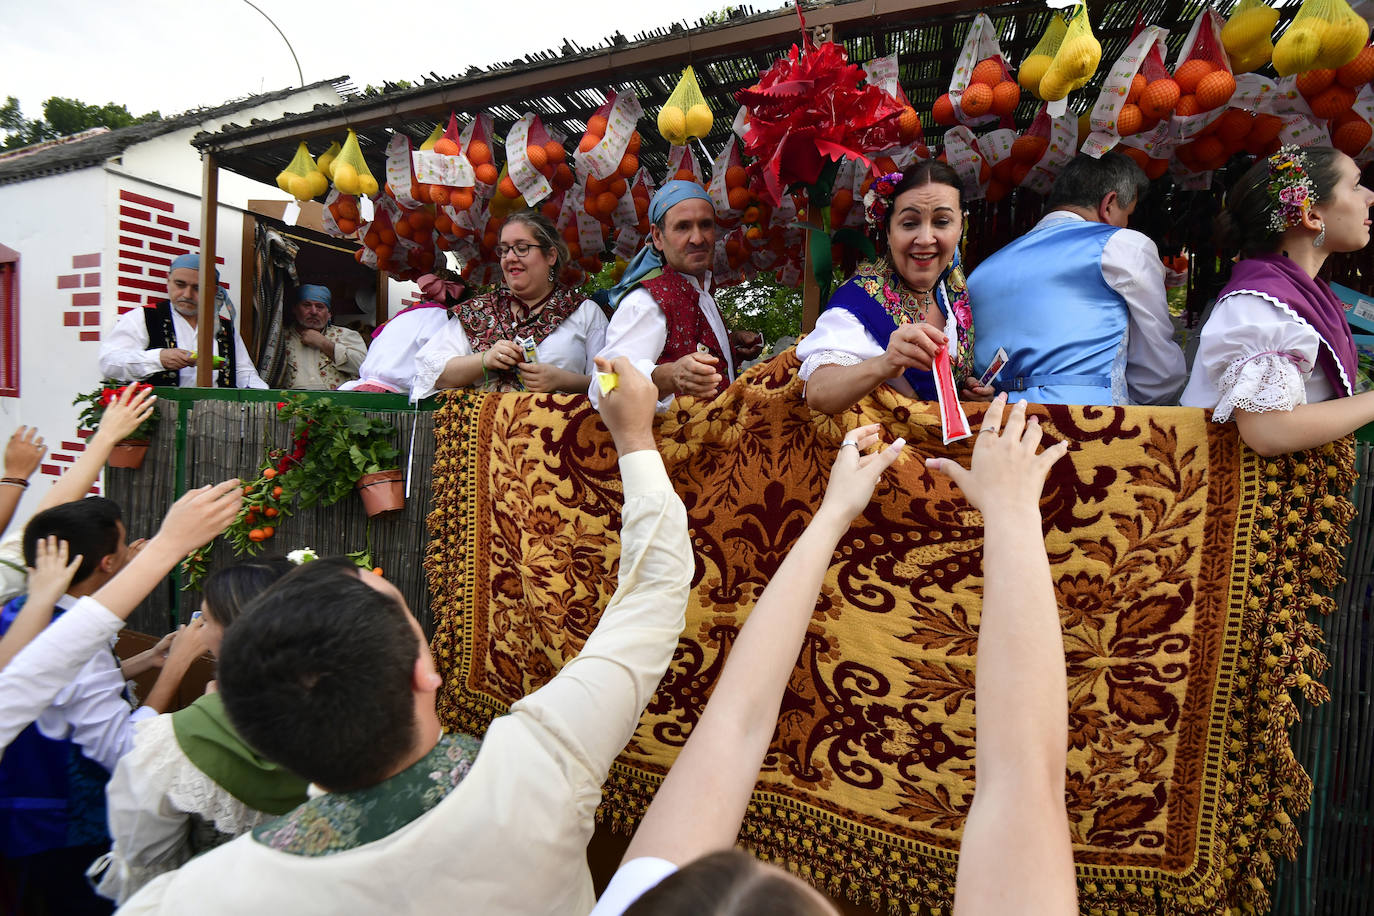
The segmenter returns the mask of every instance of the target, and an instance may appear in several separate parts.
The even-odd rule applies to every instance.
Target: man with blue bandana
[[[286,351],[280,388],[319,390],[334,390],[345,382],[358,377],[359,368],[367,353],[366,344],[357,332],[331,324],[332,295],[327,286],[306,283],[297,290],[297,301],[292,308],[290,326],[284,336]]]
[[[102,342],[99,358],[100,370],[105,377],[122,381],[143,381],[152,385],[194,387],[196,383],[196,348],[200,298],[199,285],[199,254],[185,254],[173,260],[168,271],[168,300],[131,310],[120,317]],[[216,387],[265,388],[229,315],[222,310],[216,318],[214,383]]]
[[[665,410],[677,394],[712,399],[734,380],[736,359],[749,359],[761,350],[761,336],[751,332],[728,332],[710,291],[716,234],[716,215],[711,199],[702,186],[694,181],[672,180],[657,191],[650,202],[651,238],[628,266],[620,283],[611,290],[611,304],[616,310],[607,329],[606,343],[599,355],[605,359],[628,356],[639,370],[650,377],[659,391],[658,410]],[[594,379],[588,390],[594,405],[599,403],[600,387]]]

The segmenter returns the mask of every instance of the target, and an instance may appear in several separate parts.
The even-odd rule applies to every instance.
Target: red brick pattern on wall
[[[101,314],[100,271],[91,269],[100,267],[101,256],[99,252],[72,256],[70,273],[57,275],[56,288],[60,291],[70,291],[68,304],[63,313],[62,327],[76,329],[77,338],[83,342],[98,342],[100,338]]]
[[[173,202],[121,189],[119,213],[119,242],[117,272],[117,308],[120,315],[137,306],[154,304],[166,298],[168,268],[172,260],[181,255],[198,251],[200,243],[199,237],[184,234],[190,230],[190,222],[173,217],[177,206]],[[216,257],[216,264],[224,265],[224,257]],[[221,278],[221,285],[228,289],[228,283]]]
[[[86,448],[85,442],[92,434],[91,430],[77,429],[71,440],[62,440],[60,444],[50,443],[46,461],[40,465],[40,473],[55,479],[62,475]],[[100,481],[98,480],[89,492],[93,495],[100,495],[101,489]]]

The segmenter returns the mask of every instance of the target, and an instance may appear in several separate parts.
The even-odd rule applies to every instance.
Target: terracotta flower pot
[[[398,468],[364,475],[357,481],[356,486],[362,499],[366,511],[369,517],[402,509],[405,503],[403,474]]]
[[[133,469],[141,468],[150,444],[147,440],[123,440],[114,446],[107,461],[108,466],[113,467]]]

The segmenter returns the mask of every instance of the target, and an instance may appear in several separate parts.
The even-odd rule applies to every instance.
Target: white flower
[[[289,561],[298,566],[311,561],[317,560],[318,556],[312,547],[304,547],[289,552],[286,557]]]

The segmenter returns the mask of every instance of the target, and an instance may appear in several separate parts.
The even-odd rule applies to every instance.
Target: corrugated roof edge
[[[117,129],[96,129],[10,151],[0,157],[0,185],[15,183],[98,165],[132,146],[201,122],[326,86],[346,96],[352,92],[351,79],[346,75],[318,81],[301,87],[287,88],[231,101],[216,106],[189,110],[161,120]]]

